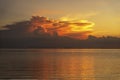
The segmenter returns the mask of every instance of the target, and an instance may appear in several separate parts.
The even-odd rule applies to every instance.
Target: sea
[[[0,80],[120,80],[120,49],[0,49]]]

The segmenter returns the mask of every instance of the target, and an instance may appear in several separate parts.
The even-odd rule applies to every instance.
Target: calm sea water
[[[120,49],[7,49],[3,49],[1,50],[0,51],[0,80],[22,80],[20,79],[29,80],[120,80]]]

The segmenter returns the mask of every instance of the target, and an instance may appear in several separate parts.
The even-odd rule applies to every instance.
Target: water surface
[[[0,78],[1,80],[18,79],[29,79],[40,80],[120,80],[120,49],[1,49],[0,52]]]

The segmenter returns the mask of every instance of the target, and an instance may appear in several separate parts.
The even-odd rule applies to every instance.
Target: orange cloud
[[[94,24],[93,22],[90,22],[86,20],[75,21],[69,20],[66,18],[65,20],[65,18],[62,20],[63,19],[59,20],[49,19],[45,17],[41,17],[37,16],[38,17],[34,17],[31,19],[32,25],[33,26],[34,26],[33,32],[34,30],[35,29],[41,27],[44,31],[46,33],[54,35],[54,33],[57,33],[59,37],[60,36],[68,36],[70,37],[83,39],[83,35],[85,39],[86,37],[87,39],[87,35],[88,35],[93,31],[92,28]]]

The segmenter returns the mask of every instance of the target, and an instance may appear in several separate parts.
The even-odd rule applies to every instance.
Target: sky
[[[120,37],[120,23],[119,25],[120,19],[120,0],[0,0],[0,28],[2,28],[2,26],[16,22],[25,20],[29,20],[31,17],[32,16],[38,15],[39,16],[45,16],[50,18],[59,19],[62,17],[66,17],[70,19],[77,20],[87,20],[91,22],[94,22],[95,24],[93,28],[93,30],[94,30],[92,34],[98,36],[115,36]]]

